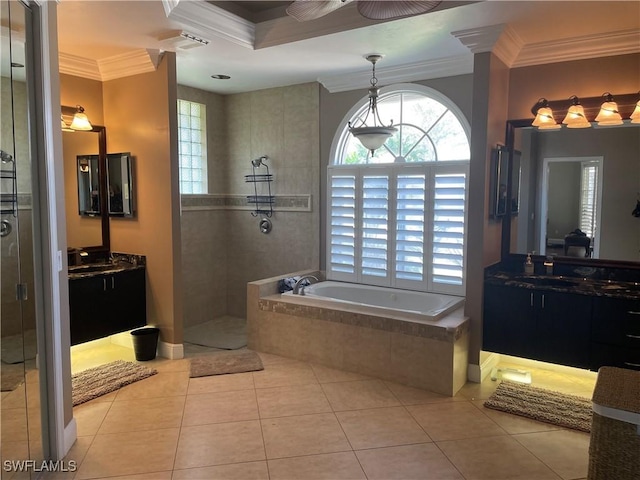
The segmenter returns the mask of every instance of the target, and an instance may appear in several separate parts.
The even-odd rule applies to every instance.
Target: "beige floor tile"
[[[363,381],[344,382],[323,384],[323,389],[334,411],[339,411],[372,408],[383,407],[400,406],[400,403],[388,387],[380,380],[361,380]]]
[[[456,401],[465,401],[466,399],[460,396],[446,396],[425,390],[391,382],[384,381],[385,385],[387,386],[403,405],[414,405],[430,403]]]
[[[336,415],[351,445],[355,450],[430,442],[431,440],[404,407],[389,407],[364,410],[337,412]]]
[[[421,444],[357,451],[356,454],[369,480],[416,480],[420,479],[445,480],[463,480],[462,476],[455,467],[433,443]]]
[[[156,359],[149,361],[145,362],[144,365],[150,368],[156,369],[159,372],[188,372],[190,369],[190,361],[188,358],[176,359],[168,359],[160,357],[156,357]]]
[[[255,392],[252,390],[242,390],[244,391],[220,392],[192,395],[187,396],[182,424],[186,426],[210,424],[215,423],[247,421],[248,420],[256,420],[259,418]]]
[[[319,384],[304,385],[285,387],[278,387],[266,389],[256,389],[255,393],[257,397],[260,415],[260,418],[266,418],[332,412],[331,407],[322,389]]]
[[[196,468],[180,470],[175,470],[173,474],[172,480],[269,480],[269,473],[266,461],[259,461],[257,462],[250,462],[216,466]]]
[[[160,372],[152,376],[129,385],[127,385],[118,390],[115,401],[128,400],[146,398],[176,396],[182,396],[186,395],[189,382],[188,372]]]
[[[590,437],[588,433],[566,430],[558,430],[550,432],[531,433],[513,436],[517,441],[564,479],[571,479],[587,477],[589,458],[589,445]]]
[[[269,471],[271,480],[290,480],[294,479],[315,480],[366,480],[366,477],[356,457],[353,452],[336,453],[269,460]]]
[[[203,377],[189,378],[188,395],[194,394],[211,393],[225,391],[250,390],[254,388],[253,372],[242,373],[223,375],[215,375]]]
[[[139,399],[113,402],[98,432],[99,435],[126,432],[139,432],[147,430],[156,430],[180,427],[186,397],[170,396],[172,397]]]
[[[483,399],[488,399],[494,392],[500,382],[496,381],[491,381],[488,377],[481,383],[468,382],[457,392],[456,397],[460,397],[468,400]]]
[[[303,362],[287,362],[285,363],[275,363],[264,370],[253,373],[255,388],[268,388],[284,386],[301,385],[319,383],[310,365]]]
[[[259,355],[265,367],[270,366],[277,364],[302,364],[306,363],[298,360],[278,355],[267,353],[261,352],[257,352]]]
[[[215,465],[265,460],[265,452],[260,424],[258,420],[194,426],[186,426],[181,429],[174,469],[182,469],[211,466]]]
[[[313,370],[317,378],[320,383],[326,383],[361,380],[370,380],[371,378],[364,375],[335,369],[315,364],[311,364]]]
[[[3,443],[7,441],[16,442],[25,441],[29,441],[28,429],[27,412],[25,408],[17,408],[13,409],[2,409],[0,420],[1,430],[0,437]]]
[[[473,405],[468,402],[449,402],[405,407],[424,429],[433,441],[449,440],[483,436],[500,435],[507,434],[504,430],[491,420]]]
[[[352,450],[334,414],[330,413],[288,417],[280,417],[261,421],[267,457],[269,459],[326,453],[331,453]]]
[[[78,436],[92,436],[96,434],[103,422],[112,404],[109,402],[96,402],[92,401],[74,407],[73,412],[74,417],[76,420]]]
[[[172,480],[172,471],[164,471],[162,472],[156,472],[144,474],[130,475],[121,476],[113,477],[102,477],[94,479],[96,480]]]
[[[26,408],[26,384],[21,385],[12,391],[8,392],[3,392],[2,398],[1,409],[10,408]]]
[[[556,480],[560,478],[548,467],[510,436],[506,435],[437,442],[438,446],[462,474],[466,480]]]
[[[539,432],[557,430],[562,429],[559,426],[534,420],[523,416],[508,413],[484,407],[485,400],[475,400],[470,402],[509,434],[517,434]]]
[[[81,464],[85,457],[94,439],[94,436],[80,437],[79,435],[78,437],[69,451],[65,457],[65,462],[73,460],[78,467]]]
[[[131,432],[96,436],[77,472],[76,479],[82,479],[131,475],[146,473],[167,471],[172,469],[178,441],[179,432],[178,428],[138,432]]]

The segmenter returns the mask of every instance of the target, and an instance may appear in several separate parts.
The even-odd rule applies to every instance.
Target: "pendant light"
[[[583,106],[581,105],[579,100],[577,96],[574,95],[569,98],[572,102],[564,119],[562,122],[564,124],[569,128],[587,128],[591,127],[591,123],[587,119],[585,115]]]
[[[372,73],[371,86],[369,89],[369,98],[368,109],[365,116],[360,120],[360,124],[357,128],[349,122],[349,130],[352,135],[359,140],[364,147],[371,152],[371,155],[387,141],[398,129],[392,126],[393,122],[386,126],[382,125],[377,108],[377,102],[379,90],[377,86],[377,79],[375,75],[375,65],[382,57],[382,55],[376,54],[370,54],[365,57],[367,61],[372,62]],[[370,115],[373,121],[373,126],[367,125],[367,121]]]
[[[560,129],[561,125],[556,123],[553,114],[552,110],[549,106],[547,99],[541,97],[533,108],[532,111],[536,116],[532,124],[532,125],[545,130]]]
[[[631,115],[630,117],[631,123],[635,124],[640,123],[640,99],[639,99],[635,106],[634,110]],[[640,92],[638,92],[638,96],[640,97]]]

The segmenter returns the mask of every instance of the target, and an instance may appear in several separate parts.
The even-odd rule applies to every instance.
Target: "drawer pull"
[[[636,339],[640,339],[640,335],[626,334],[626,337]]]
[[[640,315],[640,311],[631,311],[631,310],[627,312],[628,314],[633,315]]]
[[[636,363],[626,362],[624,362],[624,364],[629,366],[636,367],[640,367],[640,364]]]
[[[107,288],[106,283],[106,278],[103,278],[103,289],[105,292]]]

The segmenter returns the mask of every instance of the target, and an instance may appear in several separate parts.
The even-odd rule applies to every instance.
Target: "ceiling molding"
[[[382,68],[376,68],[376,76],[379,80],[379,84],[386,85],[445,77],[473,73],[473,55],[462,55],[425,62]],[[322,84],[330,93],[334,93],[352,90],[368,88],[371,80],[371,71],[335,76],[318,78],[318,82]]]
[[[93,60],[60,52],[59,55],[59,69],[61,73],[99,81],[106,81],[138,74],[152,72],[156,70],[162,55],[159,50],[151,49],[138,49],[122,54],[97,60]]]
[[[60,73],[76,76],[93,80],[102,81],[102,77],[98,65],[97,61],[69,54],[63,52],[59,52],[59,69]]]
[[[636,28],[612,33],[591,35],[563,40],[535,43],[524,45],[516,59],[510,66],[511,68],[558,62],[627,54],[640,52],[640,32]]]
[[[524,43],[519,35],[508,25],[507,25],[492,50],[494,54],[508,66],[511,66],[517,58],[523,47]]]
[[[136,49],[136,50],[122,54],[98,60],[98,65],[102,79],[102,81],[107,81],[128,76],[145,73],[152,72],[156,70],[160,55],[159,50],[149,49]]]
[[[221,8],[201,0],[196,1],[190,0],[164,0],[165,12],[171,7],[167,17],[183,25],[193,33],[200,34],[206,38],[217,37],[247,48],[253,49],[255,38],[255,24]]]
[[[491,52],[505,29],[505,24],[498,24],[485,27],[461,30],[452,32],[450,33],[456,38],[473,53]]]

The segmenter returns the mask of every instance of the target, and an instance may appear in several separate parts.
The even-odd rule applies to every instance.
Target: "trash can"
[[[136,361],[146,361],[155,359],[159,334],[159,329],[154,327],[144,327],[131,331]]]

